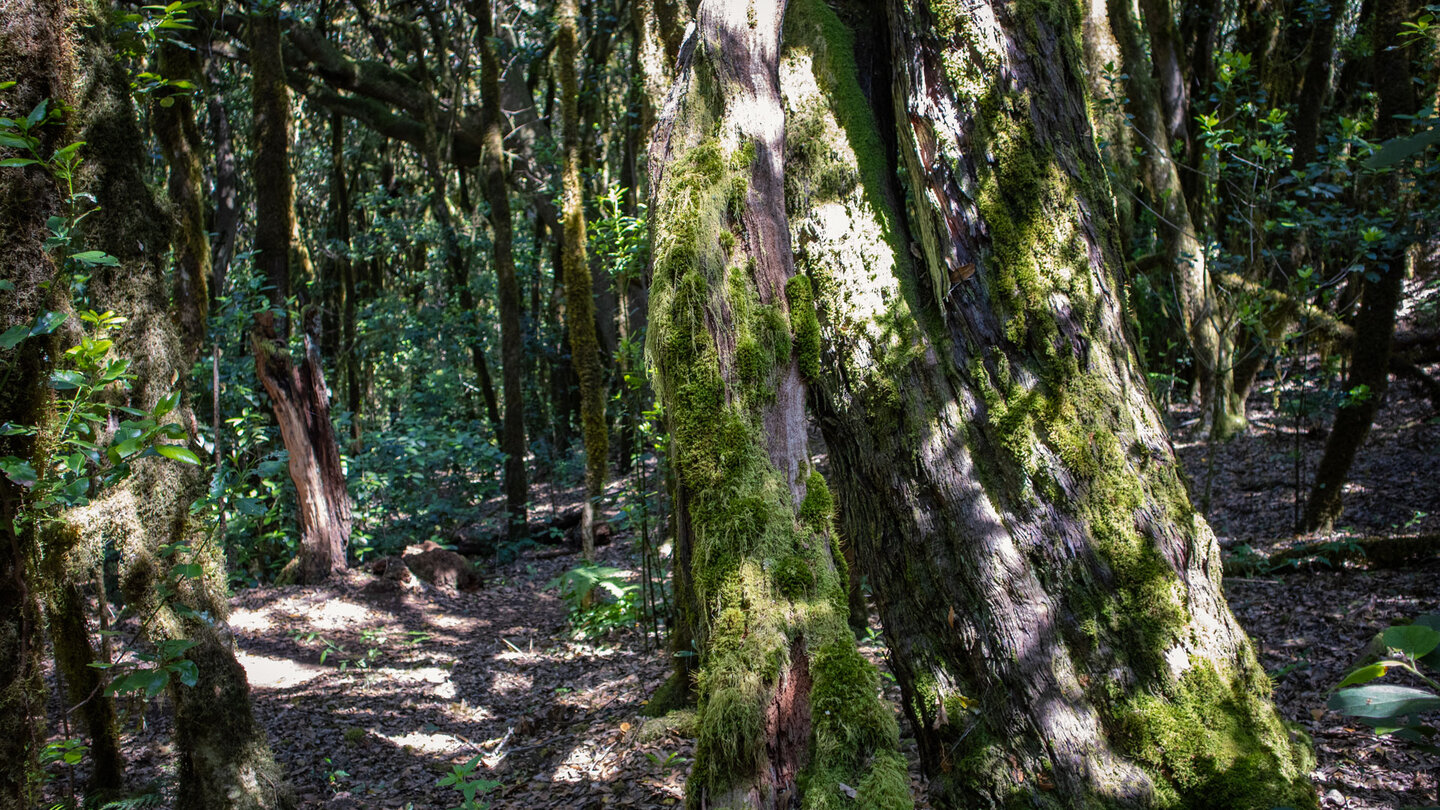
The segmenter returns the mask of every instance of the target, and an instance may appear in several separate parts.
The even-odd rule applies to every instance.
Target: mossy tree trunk
[[[604,388],[596,325],[595,304],[586,247],[587,238],[581,173],[580,92],[576,62],[578,47],[577,0],[561,0],[558,11],[557,68],[563,117],[563,210],[564,232],[563,272],[566,300],[566,316],[573,367],[578,378],[581,407],[582,434],[586,453],[585,498],[580,526],[582,553],[586,560],[594,560],[596,511],[605,491],[609,450]]]
[[[698,7],[696,32],[688,40],[649,154],[654,261],[647,349],[669,422],[677,490],[677,520],[701,659],[698,675],[698,743],[686,793],[691,807],[842,807],[853,799],[862,807],[902,808],[911,804],[904,760],[898,755],[896,720],[877,698],[877,673],[859,654],[847,624],[846,573],[837,544],[830,491],[809,460],[804,401],[807,381],[819,372],[819,330],[808,280],[794,275],[785,207],[786,134],[778,71],[784,2],[760,0],[746,4],[707,0]]]
[[[121,559],[120,579],[128,607],[147,619],[144,632],[152,644],[181,639],[194,643],[183,655],[195,664],[198,681],[193,687],[170,681],[179,767],[176,806],[185,810],[269,810],[294,806],[262,730],[254,719],[244,671],[236,660],[224,621],[229,609],[223,551],[189,513],[192,502],[206,490],[201,468],[157,456],[133,459],[130,476],[86,505],[66,513],[67,529],[78,533],[80,548],[93,559],[109,544]],[[165,270],[172,226],[144,181],[142,163],[146,150],[129,95],[129,78],[103,39],[108,28],[97,11],[75,28],[84,73],[77,85],[76,115],[86,163],[80,186],[94,192],[99,209],[86,220],[86,244],[112,253],[120,265],[96,268],[88,284],[89,307],[117,312],[128,320],[116,340],[116,354],[129,358],[135,379],[119,404],[149,411],[189,372],[184,343],[169,309]],[[185,426],[195,422],[184,402],[164,418]]]
[[[1120,248],[1086,114],[1077,6],[1060,3],[889,3],[884,25],[861,25],[856,45],[818,0],[794,1],[810,13],[792,32],[791,144],[803,129],[818,147],[786,164],[798,269],[814,283],[826,340],[811,400],[830,449],[838,506],[874,592],[936,807],[1314,807],[1305,743],[1293,738],[1268,699],[1269,682],[1220,593],[1219,551],[1205,522],[1191,507],[1161,418],[1152,402],[1123,317]],[[852,53],[882,49],[893,59],[894,85],[857,71]],[[896,147],[909,193],[893,181]]]
[[[476,4],[481,46],[481,88],[484,150],[481,159],[484,198],[488,204],[499,302],[503,396],[503,430],[501,449],[506,455],[503,475],[507,506],[507,532],[510,540],[517,541],[527,538],[528,483],[525,464],[526,444],[522,387],[524,352],[520,321],[520,297],[513,254],[513,229],[507,180],[501,104],[500,63],[494,39],[493,11],[489,0],[481,0]]]
[[[346,549],[351,529],[351,508],[337,442],[330,416],[330,397],[310,323],[302,323],[302,357],[292,358],[290,346],[291,319],[286,312],[296,276],[310,278],[309,257],[296,241],[293,182],[289,161],[290,120],[291,110],[282,62],[278,10],[254,13],[250,19],[250,36],[254,132],[255,246],[258,252],[257,262],[268,280],[271,308],[255,316],[251,336],[257,374],[269,396],[289,459],[289,471],[296,490],[301,539],[296,580],[305,584],[323,581],[346,567]]]
[[[174,245],[173,294],[186,356],[192,362],[198,355],[206,335],[210,293],[207,289],[212,271],[212,259],[205,214],[206,198],[202,166],[203,148],[191,93],[179,92],[157,97],[151,107],[151,125],[168,167],[167,191],[176,225]],[[160,45],[159,70],[167,81],[186,81],[198,86],[202,79],[202,28],[176,32],[185,42],[168,39]]]
[[[37,581],[40,549],[33,524],[20,518],[29,498],[28,490],[0,473],[0,808],[31,808],[39,802],[38,755],[44,740],[45,685],[42,674],[43,632]],[[0,168],[0,278],[9,283],[0,292],[0,332],[32,323],[46,311],[68,311],[67,284],[54,284],[58,269],[42,247],[47,237],[46,218],[62,213],[61,189],[42,167]],[[17,0],[0,9],[0,75],[16,84],[0,93],[0,116],[25,117],[42,101],[74,103],[74,58],[65,36],[73,15],[69,4],[58,0]],[[54,360],[63,349],[57,334],[27,338],[12,349],[0,350],[0,373],[8,383],[0,386],[0,422],[40,427],[44,436],[54,432],[54,394],[47,383]],[[27,436],[0,436],[0,455],[24,459],[37,471],[46,469],[52,443]],[[60,126],[46,126],[37,131],[45,155],[75,139]],[[7,147],[0,147],[0,157],[30,157]]]
[[[1403,290],[1406,256],[1413,236],[1407,223],[1410,207],[1396,172],[1373,181],[1370,194],[1384,199],[1394,216],[1381,259],[1363,270],[1361,304],[1355,320],[1349,371],[1345,381],[1346,401],[1338,411],[1319,464],[1305,510],[1304,529],[1329,531],[1342,512],[1343,485],[1388,390],[1393,335]],[[1402,25],[1414,16],[1411,0],[1394,0],[1377,13],[1372,82],[1377,89],[1378,101],[1374,133],[1377,143],[1405,135],[1409,124],[1396,116],[1413,115],[1418,108],[1408,50],[1385,45],[1396,42]]]

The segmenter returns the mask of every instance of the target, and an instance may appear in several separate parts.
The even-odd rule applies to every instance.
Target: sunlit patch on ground
[[[328,672],[327,668],[307,664],[297,661],[249,653],[242,649],[236,652],[237,658],[246,671],[248,681],[252,689],[282,689],[305,683]]]

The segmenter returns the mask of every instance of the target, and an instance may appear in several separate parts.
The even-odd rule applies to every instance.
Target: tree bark
[[[39,803],[39,754],[44,742],[45,685],[42,669],[43,640],[39,596],[34,588],[40,552],[33,522],[21,519],[29,500],[29,490],[0,473],[0,808],[31,808]],[[0,168],[0,278],[11,285],[0,292],[0,332],[31,324],[45,312],[69,309],[67,285],[55,283],[58,269],[42,247],[47,237],[46,218],[62,213],[62,196],[55,179],[40,166]],[[0,75],[16,83],[0,97],[0,114],[14,118],[27,116],[41,101],[74,102],[75,61],[66,36],[72,21],[69,4],[52,0],[17,0],[0,11]],[[0,422],[50,429],[55,418],[52,391],[47,383],[54,360],[63,351],[57,334],[29,337],[10,350],[0,350],[0,373],[8,383],[0,386]],[[28,461],[37,472],[46,469],[51,451],[32,436],[0,436],[0,457],[13,456]],[[36,132],[46,156],[70,140],[61,126],[45,126]],[[8,147],[0,147],[0,157],[30,157]]]
[[[313,339],[303,323],[303,356],[292,359],[289,348],[290,318],[286,313],[295,275],[309,278],[308,257],[294,239],[293,181],[289,167],[290,106],[280,53],[280,26],[277,11],[250,16],[252,89],[255,122],[253,171],[255,190],[257,263],[269,281],[271,308],[255,316],[251,339],[257,374],[271,400],[287,453],[290,474],[296,489],[301,541],[295,580],[309,584],[323,581],[346,567],[346,547],[351,529],[351,508],[338,446],[330,416],[329,392]]]
[[[190,92],[180,92],[156,98],[151,106],[151,125],[168,167],[168,195],[176,225],[174,245],[173,296],[186,358],[193,362],[198,355],[206,336],[210,294],[208,288],[212,271],[212,257],[205,219],[205,195],[203,185],[202,144]],[[197,85],[202,81],[202,62],[198,48],[200,29],[177,32],[187,40],[183,43],[167,39],[160,47],[159,68],[166,81],[187,81]]]
[[[175,806],[184,810],[270,810],[293,807],[293,800],[271,755],[263,728],[255,722],[244,675],[225,630],[227,579],[222,551],[205,536],[189,509],[206,487],[200,468],[157,456],[133,459],[129,478],[64,516],[92,556],[111,543],[121,559],[120,580],[129,607],[148,619],[143,632],[152,644],[181,639],[195,643],[183,655],[195,664],[199,682],[193,687],[170,681],[179,767]],[[82,186],[94,190],[99,208],[86,221],[86,239],[119,259],[118,267],[97,267],[88,284],[89,305],[100,311],[112,310],[128,318],[116,341],[117,355],[130,358],[135,379],[121,403],[149,412],[189,370],[180,336],[169,314],[164,271],[171,229],[144,180],[140,165],[146,151],[128,94],[129,78],[102,38],[109,29],[97,11],[76,28],[85,72],[76,91],[86,102],[76,108],[81,138],[87,143]],[[185,426],[195,423],[184,400],[167,418]],[[177,564],[199,566],[199,576],[181,575],[171,568]]]
[[[862,568],[872,585],[935,807],[1315,807],[1305,751],[1268,702],[1268,681],[1220,593],[1219,549],[1203,519],[1192,510],[1161,418],[1153,404],[1122,315],[1121,254],[1086,116],[1074,10],[980,3],[965,7],[890,2],[887,6],[895,98],[871,94],[876,112],[893,104],[910,205],[901,208],[877,120],[856,90],[843,35],[818,22],[811,36],[815,83],[834,82],[817,101],[786,90],[796,113],[789,122],[827,145],[806,164],[792,160],[787,180],[799,271],[813,279],[826,338],[822,372],[811,397],[828,444],[838,499]],[[823,18],[823,4],[805,0]]]
[[[1350,365],[1345,384],[1347,402],[1338,409],[1306,506],[1303,527],[1308,531],[1329,531],[1342,512],[1344,483],[1388,390],[1392,344],[1398,308],[1402,297],[1406,256],[1412,237],[1404,219],[1409,207],[1398,173],[1392,172],[1376,180],[1372,191],[1395,215],[1385,242],[1385,256],[1373,266],[1362,270],[1362,299],[1355,321]],[[1374,134],[1379,142],[1402,136],[1410,129],[1407,123],[1396,116],[1413,115],[1418,108],[1410,68],[1408,51],[1385,45],[1396,41],[1403,23],[1412,17],[1412,0],[1396,0],[1378,10],[1372,81],[1379,93]]]
[[[499,57],[495,51],[494,30],[490,0],[477,2],[481,45],[481,83],[484,150],[481,159],[484,195],[488,205],[500,306],[503,392],[504,397],[502,450],[506,455],[504,474],[507,508],[507,530],[511,542],[526,539],[528,490],[525,457],[527,453],[522,388],[524,353],[520,321],[520,298],[513,256],[511,210],[508,192],[500,98],[500,74]]]
[[[1141,141],[1140,174],[1153,208],[1173,286],[1180,304],[1180,315],[1196,365],[1202,411],[1212,439],[1225,440],[1246,429],[1245,403],[1234,398],[1231,338],[1220,314],[1216,290],[1207,269],[1206,255],[1190,211],[1202,203],[1187,201],[1174,146],[1184,144],[1188,136],[1185,121],[1190,109],[1169,0],[1143,0],[1142,4],[1153,53],[1153,70],[1140,41],[1140,30],[1126,0],[1108,0],[1111,21],[1127,65],[1126,87],[1131,103],[1127,106]]]
[[[579,384],[582,430],[586,456],[585,499],[580,529],[582,553],[587,562],[594,560],[596,512],[605,490],[609,449],[605,401],[591,272],[587,258],[587,239],[581,171],[582,165],[580,91],[576,63],[578,47],[576,0],[559,0],[557,56],[563,118],[563,202],[564,238],[563,271],[567,306],[566,314],[572,362]]]
[[[699,736],[686,794],[691,807],[830,806],[848,789],[859,806],[901,808],[912,803],[893,718],[876,697],[876,673],[859,655],[848,627],[844,562],[835,541],[833,504],[826,482],[811,466],[806,438],[805,383],[819,370],[819,334],[808,280],[794,275],[785,205],[786,119],[780,96],[779,61],[784,2],[760,0],[744,4],[706,0],[697,11],[698,27],[682,51],[677,77],[655,131],[649,157],[654,259],[648,348],[669,425],[676,481],[677,559],[689,562],[685,577],[701,660],[698,676]]]

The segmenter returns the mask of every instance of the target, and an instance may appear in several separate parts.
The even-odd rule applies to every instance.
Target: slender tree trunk
[[[329,393],[312,335],[303,334],[303,356],[293,359],[288,345],[291,326],[289,316],[276,317],[287,308],[294,275],[309,277],[308,257],[294,240],[293,181],[289,168],[290,106],[281,57],[278,11],[251,15],[251,68],[255,126],[254,169],[257,261],[269,283],[272,308],[255,316],[251,338],[257,374],[270,398],[288,455],[289,472],[296,488],[301,538],[296,577],[302,583],[317,583],[346,568],[346,549],[351,528],[351,509],[339,450],[330,416]]]
[[[648,345],[669,422],[677,482],[677,535],[683,539],[700,653],[698,740],[687,792],[691,807],[838,806],[846,789],[861,807],[901,808],[911,804],[904,762],[898,753],[895,720],[876,698],[876,672],[859,655],[846,622],[846,574],[835,536],[833,503],[823,477],[811,467],[806,436],[805,391],[819,368],[819,333],[808,279],[795,276],[785,207],[786,119],[780,96],[779,61],[784,2],[742,3],[702,1],[649,155],[655,254]]]
[[[45,684],[42,671],[43,641],[37,571],[39,548],[33,522],[21,518],[29,498],[28,489],[0,473],[0,807],[28,810],[39,802],[39,753],[44,741]],[[0,278],[9,283],[0,293],[0,331],[33,324],[44,312],[69,310],[67,285],[55,283],[58,268],[41,247],[49,235],[45,220],[62,212],[61,189],[43,167],[0,168]],[[27,116],[40,102],[72,102],[75,76],[74,59],[66,34],[71,24],[71,5],[55,0],[16,0],[0,12],[0,76],[16,83],[0,97],[0,114],[14,118]],[[30,337],[0,354],[0,422],[49,429],[54,420],[53,392],[47,384],[54,361],[63,349],[57,334]],[[31,436],[0,436],[0,457],[13,456],[26,461],[38,472],[47,468],[50,451]],[[46,156],[70,140],[61,126],[44,126],[35,133]],[[0,157],[30,157],[7,147],[0,147]]]
[[[238,233],[239,217],[238,199],[239,195],[237,160],[232,139],[228,111],[224,108],[223,79],[216,62],[213,58],[207,65],[207,76],[210,85],[207,109],[215,163],[214,174],[214,217],[210,229],[216,234],[212,249],[212,281],[209,287],[212,296],[222,294]]]
[[[1173,286],[1179,300],[1181,319],[1195,360],[1202,410],[1212,438],[1222,441],[1246,429],[1245,401],[1234,401],[1231,339],[1221,317],[1216,289],[1208,272],[1204,248],[1192,217],[1172,144],[1183,144],[1187,138],[1185,120],[1190,108],[1168,0],[1143,0],[1142,6],[1154,56],[1153,73],[1140,40],[1140,30],[1126,0],[1108,0],[1111,21],[1127,65],[1126,87],[1131,103],[1127,106],[1141,143],[1140,174],[1153,208]]]
[[[490,0],[478,0],[481,46],[481,90],[485,148],[481,163],[484,180],[484,195],[488,204],[500,307],[502,370],[504,402],[502,451],[506,454],[504,477],[507,505],[507,530],[510,541],[518,541],[527,538],[528,485],[525,465],[526,447],[522,377],[524,354],[520,322],[520,298],[513,257],[511,212],[506,175],[502,114],[500,104],[500,66],[493,39],[494,30]]]
[[[563,215],[565,231],[563,265],[567,307],[567,321],[572,360],[580,388],[582,432],[586,455],[586,495],[580,527],[583,557],[587,560],[594,560],[596,512],[605,491],[609,450],[604,388],[595,320],[595,306],[586,248],[587,240],[581,172],[580,91],[576,66],[577,50],[577,18],[576,0],[560,0],[557,54],[563,116]]]
[[[894,103],[909,196],[894,187],[877,119],[857,98],[845,31],[835,32],[822,2],[793,0],[820,20],[811,34],[796,28],[790,52],[799,60],[806,42],[817,84],[833,82],[820,99],[805,98],[806,75],[793,69],[791,141],[801,128],[827,147],[787,165],[798,271],[812,278],[823,320],[823,370],[811,396],[830,450],[838,501],[874,592],[936,807],[1315,807],[1305,753],[1268,702],[1268,682],[1221,594],[1218,549],[1204,519],[1194,512],[1124,324],[1119,247],[1086,117],[1074,12],[1068,7],[1020,10],[1007,3],[925,6],[891,1],[887,17],[898,99],[872,94],[877,113]]]
[[[1387,207],[1398,212],[1385,243],[1388,249],[1383,260],[1363,270],[1361,306],[1355,320],[1350,365],[1344,386],[1349,399],[1338,411],[1319,465],[1304,516],[1306,531],[1330,530],[1342,511],[1343,487],[1359,449],[1363,444],[1388,389],[1393,336],[1397,312],[1402,297],[1406,255],[1412,238],[1403,216],[1409,207],[1398,175],[1392,172],[1377,181],[1372,193],[1384,199]],[[1372,81],[1379,95],[1374,139],[1379,142],[1402,136],[1410,129],[1407,123],[1396,116],[1412,115],[1418,109],[1407,50],[1387,46],[1397,40],[1402,24],[1413,17],[1412,0],[1395,0],[1378,11]]]
[[[155,99],[151,107],[151,125],[168,167],[168,195],[176,221],[175,258],[173,269],[173,295],[186,357],[193,361],[198,355],[205,338],[210,294],[208,288],[212,270],[211,253],[205,218],[205,195],[203,186],[202,145],[191,94],[183,92]],[[198,85],[202,80],[202,62],[198,46],[198,29],[181,32],[187,42],[167,40],[160,46],[159,69],[167,81],[187,81]]]

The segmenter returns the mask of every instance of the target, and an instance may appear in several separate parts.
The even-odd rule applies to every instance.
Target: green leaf
[[[250,498],[239,498],[234,501],[235,508],[242,514],[256,517],[266,515],[268,510],[258,499]]]
[[[1384,662],[1362,667],[1352,672],[1339,684],[1339,688],[1365,683],[1383,676],[1388,672],[1389,662]]]
[[[1328,707],[1343,714],[1359,717],[1382,718],[1391,718],[1440,710],[1440,698],[1427,691],[1410,687],[1390,685],[1370,685],[1339,690],[1328,702]]]
[[[155,407],[153,414],[157,420],[173,410],[178,402],[181,393],[177,390],[160,398]]]
[[[14,456],[8,456],[0,459],[0,468],[11,481],[20,486],[28,488],[34,486],[38,481],[38,475],[29,462]]]
[[[119,260],[103,251],[96,250],[92,250],[71,254],[70,258],[75,259],[89,266],[119,266]]]
[[[111,450],[121,458],[130,456],[143,449],[143,441],[138,437],[132,437],[119,442],[111,446]]]
[[[40,163],[38,160],[25,158],[7,158],[5,159],[0,159],[0,167],[21,167]]]
[[[45,118],[47,110],[48,98],[40,101],[25,119],[27,128],[32,127],[38,124]]]
[[[39,317],[30,332],[31,337],[53,333],[70,315],[64,312],[48,311]]]
[[[13,283],[9,281],[4,279],[0,279],[0,291],[12,291],[16,289]]]
[[[1372,169],[1387,168],[1403,161],[1430,146],[1440,142],[1440,127],[1414,135],[1396,138],[1386,141],[1378,152],[1366,160],[1365,167]]]
[[[1440,632],[1440,614],[1423,614],[1415,619],[1413,623]],[[1434,670],[1440,670],[1440,647],[1438,647],[1419,659],[1421,663]]]
[[[11,349],[30,336],[30,326],[22,324],[10,328],[0,335],[0,348],[7,349]]]
[[[1440,646],[1440,632],[1422,625],[1412,624],[1413,625],[1393,626],[1383,631],[1382,640],[1388,648],[1396,649],[1416,658],[1424,656]]]
[[[200,460],[197,455],[183,446],[160,444],[155,446],[155,451],[164,457],[196,465],[200,464]]]
[[[86,381],[85,376],[81,372],[70,370],[59,370],[52,373],[50,381],[51,387],[57,390],[68,390],[77,389],[83,386]]]
[[[200,578],[203,574],[203,567],[198,564],[190,563],[188,564],[181,564],[174,566],[174,572],[177,577],[188,579],[195,579]]]
[[[198,668],[194,661],[187,660],[182,660],[171,665],[171,669],[175,672],[182,684],[188,687],[194,687],[198,682]]]

